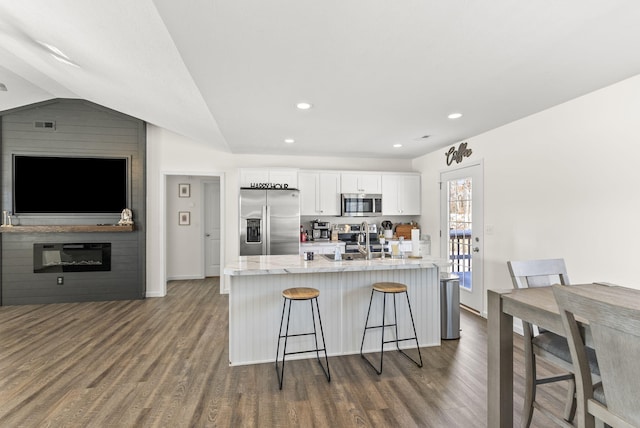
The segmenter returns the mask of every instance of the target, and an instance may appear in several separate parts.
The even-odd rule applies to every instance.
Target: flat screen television
[[[104,214],[119,213],[128,206],[128,159],[120,157],[85,157],[13,155],[13,209],[15,214]]]

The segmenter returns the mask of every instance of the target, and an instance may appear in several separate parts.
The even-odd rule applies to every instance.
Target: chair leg
[[[576,385],[574,379],[570,379],[568,382],[568,388],[567,386],[568,393],[565,402],[564,419],[569,422],[572,422],[575,416],[577,407],[576,390]]]
[[[398,351],[413,362],[420,368],[424,365],[423,364],[421,353],[417,337],[417,333],[412,313],[410,302],[408,297],[408,293],[405,292],[406,297],[411,321],[414,334],[414,338],[419,357],[419,362],[414,359],[401,349],[399,348],[398,343],[396,343],[398,347]],[[396,339],[398,339],[397,332],[397,317],[396,320]],[[395,310],[395,294],[394,296],[394,312]],[[411,338],[407,339],[411,341]]]
[[[533,404],[535,400],[536,390],[536,367],[535,356],[531,351],[530,344],[528,348],[526,341],[525,343],[525,392],[521,423],[522,428],[528,428],[531,423],[533,411]]]
[[[288,309],[287,318],[286,331],[285,331],[282,363],[282,367],[280,370],[278,364],[279,353],[280,341],[282,337],[282,328],[285,310],[288,299],[285,298],[283,304],[283,310],[281,319],[281,323],[279,332],[278,341],[276,360],[275,366],[278,377],[279,384],[279,388],[281,391],[283,384],[284,370],[286,354],[286,350],[288,338],[289,325],[291,309],[291,301],[289,301],[289,305]]]
[[[329,383],[331,381],[330,368],[329,369],[328,357],[326,348],[326,344],[324,336],[323,329],[318,302],[317,298],[311,300],[315,300],[318,317],[318,321],[319,323],[322,341],[322,349],[325,355],[325,359],[326,371],[320,360],[318,345],[317,340],[317,335],[315,332],[315,317],[313,321],[314,325],[314,334],[316,346],[316,350],[317,358],[318,362],[322,369]],[[313,315],[313,301],[312,303],[312,317]]]
[[[363,347],[366,335],[368,328],[368,323],[372,302],[373,297],[375,290],[372,290],[371,293],[369,308],[367,314],[361,347],[360,351],[360,355],[375,371],[379,376],[382,372],[383,350],[381,347],[380,369],[374,366],[367,357],[363,354]],[[383,318],[382,325],[384,325],[384,308],[385,300],[383,295]],[[384,344],[384,327],[382,327],[382,347]]]

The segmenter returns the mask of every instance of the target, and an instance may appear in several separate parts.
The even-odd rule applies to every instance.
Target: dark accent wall
[[[143,121],[84,100],[55,99],[1,113],[0,166],[0,181],[2,210],[12,211],[12,154],[83,156],[127,156],[130,161],[130,191],[129,206],[132,210],[136,228],[133,232],[0,233],[0,249],[2,256],[0,271],[1,305],[134,299],[144,298],[146,290],[145,281],[145,188],[146,125]],[[57,242],[68,243],[91,242],[112,242],[112,268],[107,272],[33,273],[33,245],[37,243]],[[118,222],[120,215],[89,215],[71,214],[50,216],[19,216],[14,220],[20,225],[70,225],[113,224]],[[54,177],[35,177],[51,192],[73,192],[73,183],[58,183]],[[55,121],[55,129],[37,127],[36,122]],[[57,285],[57,276],[64,276],[64,284]]]

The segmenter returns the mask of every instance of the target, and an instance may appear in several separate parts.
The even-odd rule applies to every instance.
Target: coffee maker
[[[330,222],[325,222],[314,220],[312,223],[312,239],[315,241],[326,241],[330,240],[330,234],[331,236],[330,227]]]

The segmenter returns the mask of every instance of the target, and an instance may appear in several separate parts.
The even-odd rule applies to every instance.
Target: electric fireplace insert
[[[76,272],[107,271],[111,271],[111,243],[35,243],[33,255],[34,261],[34,273]]]

